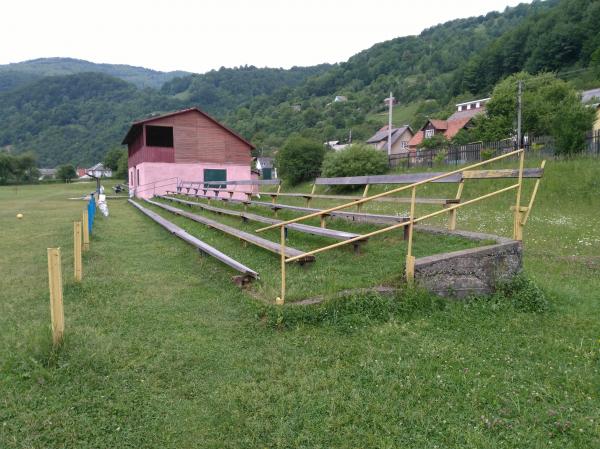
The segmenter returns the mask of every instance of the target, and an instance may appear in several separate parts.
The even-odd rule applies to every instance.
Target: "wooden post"
[[[82,231],[81,233],[82,223],[77,221],[73,223],[74,231],[74,250],[73,254],[74,262],[74,276],[76,281],[82,281]]]
[[[60,248],[47,248],[48,262],[49,283],[50,299],[51,324],[52,328],[53,342],[55,346],[60,344],[62,340],[64,332],[63,290],[62,285],[61,260],[61,255]]]
[[[518,186],[516,196],[516,204],[514,210],[513,235],[514,240],[522,241],[523,239],[522,209],[520,205],[523,179],[524,159],[524,152],[522,149],[520,155]]]
[[[326,228],[326,222],[325,217],[324,215],[320,215],[320,227],[322,228]]]
[[[409,284],[412,284],[414,280],[414,271],[415,259],[412,253],[412,245],[413,237],[415,212],[416,194],[416,186],[412,188],[411,204],[410,215],[410,223],[408,226],[408,246],[406,260],[406,279]]]
[[[311,190],[310,195],[314,195],[316,188],[316,183],[313,183],[312,189]],[[306,198],[306,206],[307,208],[310,207],[310,202],[312,198],[313,197],[310,197]]]
[[[272,204],[276,204],[276,201],[281,190],[281,184],[279,184],[276,193],[276,195],[271,195],[272,200]]]
[[[362,197],[365,198],[367,197],[369,189],[369,184],[367,184],[364,189]],[[359,203],[357,206],[357,212],[359,212],[361,211],[362,203]]]
[[[527,222],[533,206],[537,193],[540,183],[540,179],[537,179],[535,184],[534,187],[527,210],[524,217],[523,216],[522,225],[524,227]],[[545,166],[547,160],[543,160],[540,168],[543,170]]]
[[[285,253],[285,227],[281,225],[280,230],[280,249],[281,271],[281,291],[280,296],[276,298],[276,305],[283,305],[285,301],[286,280]]]
[[[82,219],[83,233],[83,249],[84,251],[88,251],[90,247],[89,232],[88,215],[88,211],[86,207],[83,211]]]
[[[454,209],[449,212],[448,230],[455,230],[456,228],[456,220],[457,210],[459,209]],[[460,200],[464,186],[464,181],[460,181],[455,199]]]

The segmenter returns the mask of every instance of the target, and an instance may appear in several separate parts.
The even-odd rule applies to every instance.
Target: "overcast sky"
[[[417,34],[425,28],[453,19],[479,15],[523,2],[516,0],[308,0],[289,1],[278,0],[170,0],[166,1],[110,0],[95,1],[41,0],[2,1],[0,29],[0,64],[53,56],[71,57],[98,62],[131,64],[165,71],[178,69],[201,73],[224,66],[250,65],[288,68],[294,65],[302,66],[345,61],[354,54],[379,42],[400,36]]]

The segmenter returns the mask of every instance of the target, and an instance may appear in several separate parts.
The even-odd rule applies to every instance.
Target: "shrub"
[[[548,309],[549,304],[543,291],[529,278],[522,274],[512,279],[510,282],[500,284],[497,288],[497,293],[509,301],[515,309],[525,312],[543,312]]]
[[[429,149],[431,150],[440,149],[448,146],[449,142],[443,134],[436,134],[431,137],[426,138],[416,147],[419,149]]]
[[[353,144],[345,149],[338,152],[327,154],[323,163],[322,170],[322,175],[326,177],[341,177],[352,176],[377,175],[385,173],[388,168],[387,154],[370,146],[357,144]]]
[[[304,181],[313,179],[319,175],[324,156],[325,150],[322,145],[301,137],[293,137],[288,139],[281,150],[277,153],[277,165],[280,176],[292,185],[294,185]]]
[[[62,165],[58,167],[56,174],[56,178],[59,179],[63,180],[65,182],[69,182],[73,179],[77,177],[77,174],[75,168],[70,164],[66,164],[68,165]]]
[[[443,149],[439,151],[433,156],[433,162],[438,165],[444,163],[446,159],[448,152],[446,149]]]
[[[488,160],[495,156],[495,150],[490,148],[485,148],[480,151],[481,159],[482,160]]]

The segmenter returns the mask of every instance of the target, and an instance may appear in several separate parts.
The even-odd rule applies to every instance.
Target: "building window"
[[[434,136],[435,130],[433,129],[428,129],[426,130],[425,131],[425,138],[430,138]]]
[[[174,140],[173,139],[173,128],[165,126],[146,126],[146,146],[161,147],[167,147],[172,148]]]
[[[402,150],[406,149],[408,145],[407,146],[408,142],[406,141],[401,141],[400,146],[400,147]]]
[[[220,184],[214,182],[216,181],[227,181],[227,171],[224,169],[204,169],[204,187],[209,188],[226,188],[226,184]]]

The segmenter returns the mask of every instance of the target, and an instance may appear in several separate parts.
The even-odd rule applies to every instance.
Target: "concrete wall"
[[[150,198],[156,194],[164,195],[168,191],[175,191],[177,185],[177,181],[186,181],[203,182],[204,169],[223,169],[227,170],[227,180],[251,180],[250,165],[203,163],[165,163],[145,162],[129,169],[129,175],[130,190],[137,198]],[[250,190],[252,186],[236,186],[240,192]],[[241,194],[234,194],[234,198],[239,199],[246,199],[246,195]]]
[[[416,259],[415,264],[415,281],[433,293],[446,297],[464,298],[471,295],[488,294],[493,293],[498,282],[510,280],[522,270],[522,246],[521,242],[490,235],[467,232],[453,232],[452,234],[475,240],[496,240],[496,244],[470,249],[430,256]],[[428,230],[432,232],[440,232],[435,230]]]

